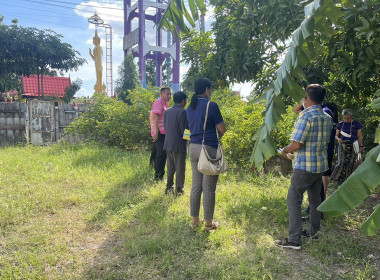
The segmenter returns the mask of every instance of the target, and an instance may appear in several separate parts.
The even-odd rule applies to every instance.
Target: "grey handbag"
[[[205,118],[203,129],[204,130],[202,143],[202,147],[199,158],[198,165],[198,171],[204,174],[205,175],[218,175],[226,171],[227,171],[227,164],[224,157],[222,148],[219,140],[219,136],[216,128],[216,134],[218,139],[218,143],[217,154],[215,159],[211,158],[208,153],[204,144],[204,137],[206,126],[210,101],[209,101],[207,105],[206,113]]]

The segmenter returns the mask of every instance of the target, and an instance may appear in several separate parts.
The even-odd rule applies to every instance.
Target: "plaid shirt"
[[[314,105],[302,111],[295,123],[293,132],[290,140],[301,143],[303,144],[302,148],[295,152],[294,169],[299,169],[314,173],[322,173],[328,169],[327,152],[327,144],[329,141],[332,128],[332,118],[322,110],[320,105]]]

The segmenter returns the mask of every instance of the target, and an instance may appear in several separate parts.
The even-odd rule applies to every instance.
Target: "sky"
[[[95,25],[88,22],[88,20],[95,12],[105,21],[103,22],[112,26],[112,52],[113,78],[114,82],[118,78],[117,69],[122,63],[124,55],[123,49],[124,23],[123,1],[111,0],[95,0],[87,1],[65,0],[0,0],[1,9],[0,15],[5,15],[4,24],[11,24],[12,19],[18,19],[18,25],[26,27],[35,27],[39,29],[51,29],[63,36],[62,41],[69,44],[80,53],[80,56],[86,59],[87,63],[82,66],[76,71],[71,71],[64,74],[66,77],[70,76],[72,81],[80,77],[83,83],[81,89],[77,92],[76,96],[92,96],[96,81],[95,66],[93,61],[89,54],[89,48],[93,49],[94,47],[92,40],[95,30]],[[106,80],[105,73],[106,63],[105,58],[106,47],[105,32],[103,28],[98,28],[99,37],[101,38],[101,45],[103,49],[103,82]],[[248,96],[252,88],[250,83],[233,85],[233,89],[241,92],[241,96]],[[154,27],[151,23],[146,30],[146,37],[148,42],[154,43]],[[206,18],[206,29],[209,29],[212,21],[212,11],[210,8]],[[182,63],[180,70],[181,76],[187,71],[188,66]],[[137,26],[132,26],[133,30]]]

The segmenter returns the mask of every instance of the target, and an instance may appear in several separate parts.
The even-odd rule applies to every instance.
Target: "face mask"
[[[306,109],[305,104],[305,100],[303,98],[302,103],[302,105],[304,109]]]

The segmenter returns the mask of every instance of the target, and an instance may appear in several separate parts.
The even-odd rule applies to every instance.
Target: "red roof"
[[[57,77],[43,76],[43,86],[44,96],[54,96],[63,97],[65,94],[65,89],[71,85],[70,78],[64,77]],[[24,76],[23,75],[22,79],[24,91],[23,95],[30,96],[38,96],[38,80],[36,75],[28,77]],[[40,92],[41,90],[41,76],[40,78]]]

